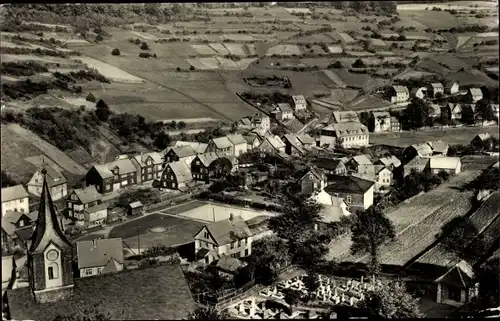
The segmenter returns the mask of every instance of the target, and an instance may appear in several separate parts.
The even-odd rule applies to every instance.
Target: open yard
[[[198,207],[191,209],[178,215],[183,217],[206,221],[211,222],[223,220],[229,218],[231,213],[236,216],[241,215],[244,220],[246,221],[258,216],[267,214],[271,216],[272,214],[264,212],[259,211],[259,212],[250,209],[219,204],[206,203]]]
[[[406,147],[412,144],[416,144],[434,140],[441,140],[449,144],[468,144],[477,134],[484,133],[488,133],[494,136],[498,137],[499,126],[489,126],[487,127],[473,127],[451,128],[440,130],[431,130],[407,131],[396,133],[388,133],[384,134],[372,133],[370,135],[370,144],[384,144],[402,147]]]

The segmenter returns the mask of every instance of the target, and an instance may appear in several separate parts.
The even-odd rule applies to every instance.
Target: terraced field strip
[[[340,87],[342,88],[346,88],[347,86],[347,84],[336,74],[333,71],[329,70],[323,70],[323,73],[331,80]]]
[[[71,59],[76,61],[80,61],[87,65],[91,68],[97,69],[101,74],[107,78],[117,82],[132,83],[144,83],[144,80],[138,77],[132,75],[126,72],[121,69],[108,64],[102,61],[88,57],[79,56]]]

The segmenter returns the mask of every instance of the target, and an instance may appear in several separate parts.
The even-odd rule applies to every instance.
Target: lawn
[[[140,242],[141,249],[159,245],[171,246],[183,244],[193,241],[193,237],[201,228],[203,224],[195,221],[169,215],[157,214],[152,214],[113,228],[110,233],[108,238],[121,237],[130,248],[138,248],[138,242]],[[151,232],[152,227],[161,227],[165,228],[165,232]]]
[[[487,127],[477,127],[451,128],[442,130],[408,131],[396,133],[378,134],[370,133],[370,143],[375,144],[386,144],[395,146],[406,147],[412,144],[425,143],[423,142],[434,140],[441,140],[449,144],[468,144],[477,134],[484,133],[489,133],[494,136],[498,137],[498,126],[491,126]]]

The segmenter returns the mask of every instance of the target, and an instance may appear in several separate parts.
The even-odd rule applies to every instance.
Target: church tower
[[[28,251],[28,263],[30,286],[37,303],[51,302],[66,298],[72,294],[73,290],[73,275],[72,266],[73,252],[72,245],[63,233],[59,224],[58,219],[46,178],[47,171],[43,169],[43,183],[36,227],[31,240],[31,245]]]

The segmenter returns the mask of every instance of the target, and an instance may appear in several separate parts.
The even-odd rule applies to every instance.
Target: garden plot
[[[206,57],[204,58],[198,58],[200,62],[204,65],[205,65],[208,70],[219,69],[220,67],[220,63],[217,59],[217,57]]]
[[[248,68],[249,65],[253,62],[257,60],[257,58],[244,58],[236,62],[240,70],[244,70]]]
[[[220,57],[216,57],[216,58],[219,63],[220,68],[224,70],[240,70],[240,68],[236,62],[230,59]]]
[[[200,58],[195,58],[191,59],[186,59],[187,62],[196,69],[199,70],[212,70],[215,68],[210,68],[206,66],[203,62],[201,62]]]
[[[358,42],[349,35],[350,34],[344,33],[338,33],[338,34],[344,43],[351,44],[351,43],[355,43]]]
[[[198,38],[203,41],[216,42],[221,42],[225,39],[224,38],[222,35],[214,34],[202,34],[198,35]]]
[[[147,40],[155,41],[159,38],[149,33],[144,32],[130,31],[131,33],[144,39]]]
[[[207,45],[196,45],[192,44],[191,47],[195,50],[201,55],[216,55],[217,53],[216,51],[209,46]]]
[[[91,68],[97,69],[102,75],[111,80],[116,82],[133,83],[142,83],[145,81],[138,77],[132,75],[118,68],[101,61],[88,57],[80,56],[72,59],[76,61],[80,61],[87,65]]]
[[[419,71],[411,69],[408,69],[395,76],[394,75],[394,79],[405,79],[416,78],[416,79],[428,76],[435,75],[434,73],[429,72]]]
[[[20,44],[16,44],[8,41],[2,40],[0,43],[0,47],[7,48],[21,48],[35,49],[37,48],[32,45],[23,43],[22,45]],[[45,47],[44,49],[46,49]]]
[[[388,46],[387,45],[383,40],[379,39],[371,39],[371,41],[372,45],[382,47]]]
[[[494,38],[498,39],[499,37],[499,33],[497,32],[489,32],[485,33],[480,33],[476,34],[476,37],[482,38],[486,37],[487,38]]]
[[[341,46],[331,45],[332,46],[328,46],[328,50],[332,53],[339,54],[343,52],[343,50]]]
[[[253,36],[254,35],[236,34],[227,34],[222,36],[224,41],[225,40],[236,41],[236,42],[240,41],[244,41],[246,42],[255,40]]]
[[[290,13],[296,13],[311,14],[311,13],[310,9],[306,8],[285,8],[286,11]]]
[[[323,70],[323,73],[332,81],[338,86],[342,88],[346,88],[347,86],[347,85],[337,74],[330,70]]]
[[[279,45],[269,48],[266,55],[270,56],[271,55],[294,55],[294,54],[298,56],[302,54],[301,53],[300,48],[296,45]]]
[[[226,48],[223,44],[219,43],[213,43],[209,44],[210,47],[211,48],[217,52],[217,54],[222,55],[228,55],[229,53],[228,49],[226,49]]]
[[[224,44],[226,51],[232,55],[239,56],[247,56],[247,54],[244,49],[244,46],[246,46],[242,44],[226,43]],[[254,51],[255,53],[255,48]]]
[[[347,54],[351,56],[358,57],[363,57],[376,56],[374,55],[376,54],[365,51],[346,51],[346,55]]]

